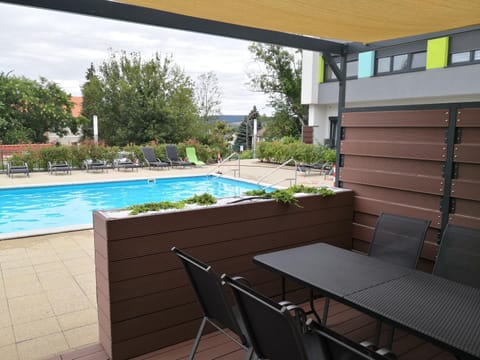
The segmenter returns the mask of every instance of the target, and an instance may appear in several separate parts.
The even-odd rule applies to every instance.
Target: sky
[[[181,67],[195,82],[200,74],[213,71],[216,75],[222,94],[221,113],[231,115],[247,115],[255,104],[261,114],[271,114],[267,96],[259,92],[252,91],[249,86],[247,74],[261,71],[261,65],[254,62],[248,48],[251,42],[178,30],[143,25],[72,14],[12,5],[0,3],[0,71],[37,80],[42,76],[55,83],[73,96],[81,96],[81,86],[85,81],[85,73],[91,63],[98,65],[106,61],[112,51],[140,52],[143,59],[150,59],[156,51],[162,56],[172,56],[173,62]]]

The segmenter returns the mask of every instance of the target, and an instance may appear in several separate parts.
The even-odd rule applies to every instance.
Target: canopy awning
[[[437,34],[446,35],[451,33],[480,27],[480,0],[342,0],[330,1],[308,0],[115,0],[0,0],[0,2],[57,10],[172,28],[298,48],[342,55],[366,50],[412,39],[432,37]]]
[[[199,18],[261,29],[300,35],[306,35],[320,38],[367,43],[406,37],[480,25],[480,0],[373,0],[344,0],[328,1],[306,0],[121,0],[118,2]]]

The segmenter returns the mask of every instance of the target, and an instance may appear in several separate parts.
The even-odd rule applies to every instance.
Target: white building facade
[[[480,101],[480,30],[460,32],[446,36],[391,45],[379,46],[373,50],[347,56],[346,80],[346,108],[360,107],[443,103]],[[309,105],[309,126],[313,127],[314,143],[325,144],[333,144],[335,133],[334,129],[338,114],[339,83],[319,52],[303,51],[302,85],[302,103]],[[340,67],[340,58],[336,64]]]

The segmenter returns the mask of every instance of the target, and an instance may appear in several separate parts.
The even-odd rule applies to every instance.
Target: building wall
[[[426,104],[479,101],[480,95],[480,31],[470,31],[436,39],[423,40],[391,46],[358,54],[350,54],[347,58],[347,65],[346,108],[358,107]],[[331,78],[329,68],[325,64],[320,53],[303,51],[302,104],[309,104],[309,125],[314,127],[314,142],[322,143],[329,135],[329,117],[338,115],[338,82]],[[393,68],[394,56],[408,54],[409,69],[396,72]],[[388,57],[392,60],[392,71],[385,73],[378,73],[378,59]],[[411,69],[413,54],[423,53],[425,57],[423,67]],[[451,57],[470,51],[470,61],[456,63]]]

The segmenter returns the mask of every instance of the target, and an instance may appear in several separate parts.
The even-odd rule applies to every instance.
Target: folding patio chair
[[[246,359],[252,359],[253,350],[247,337],[242,329],[243,324],[240,319],[237,311],[228,300],[225,293],[220,279],[211,267],[190,256],[177,248],[173,247],[172,250],[181,260],[189,278],[192,286],[203,312],[203,318],[193,345],[189,359],[193,359],[197,350],[205,326],[207,322],[214,326],[218,330],[247,351]],[[238,339],[233,337],[223,329],[228,328],[240,338]]]
[[[319,359],[324,360],[335,360],[346,359],[350,360],[369,359],[395,359],[394,353],[382,349],[377,353],[334,332],[325,328],[311,319],[307,321],[306,315],[302,308],[287,302],[277,303],[224,274],[221,279],[231,287],[256,355],[259,359],[282,360],[286,359],[305,360]]]
[[[442,236],[438,254],[433,270],[433,274],[454,281],[480,289],[480,229],[476,229],[447,224]]]

